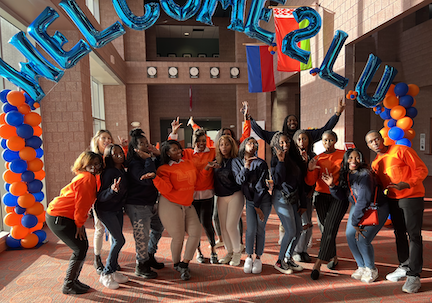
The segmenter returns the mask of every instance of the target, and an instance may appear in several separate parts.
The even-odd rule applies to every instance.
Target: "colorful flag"
[[[273,57],[268,50],[268,45],[247,45],[246,48],[247,57],[248,75],[249,93],[268,92],[275,91],[276,89],[274,78]]]
[[[284,54],[281,49],[283,38],[289,33],[295,30],[307,27],[310,21],[304,20],[299,23],[298,24],[294,17],[292,12],[296,9],[280,8],[274,8],[273,10],[275,26],[276,42],[278,47],[277,50],[278,58],[277,71],[292,72],[310,69],[312,68],[311,57],[310,55],[308,64],[302,63]],[[310,40],[308,39],[299,42],[298,45],[302,50],[310,51]]]

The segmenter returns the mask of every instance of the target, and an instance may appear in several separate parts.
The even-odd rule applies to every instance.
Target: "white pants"
[[[240,252],[241,248],[240,243],[241,236],[238,227],[239,220],[241,216],[244,206],[244,197],[241,191],[237,191],[233,195],[224,197],[217,197],[217,205],[220,224],[223,239],[225,246],[228,253],[236,252]]]

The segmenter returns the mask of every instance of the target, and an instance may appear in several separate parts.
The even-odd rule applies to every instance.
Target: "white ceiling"
[[[159,38],[177,38],[200,39],[204,38],[209,39],[219,39],[219,28],[215,26],[193,26],[187,25],[189,26],[177,25],[155,25],[156,29],[156,36]],[[188,32],[190,35],[185,37],[184,32]],[[193,31],[193,29],[198,29],[201,31]]]

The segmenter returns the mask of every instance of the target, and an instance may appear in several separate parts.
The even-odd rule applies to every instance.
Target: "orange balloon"
[[[17,225],[21,224],[21,220],[23,216],[24,215],[19,215],[13,211],[13,212],[8,213],[4,218],[4,220],[3,220],[6,225],[11,227]]]
[[[25,238],[30,232],[29,229],[23,226],[21,225],[23,224],[18,224],[20,225],[16,225],[11,228],[10,234],[13,238],[17,239],[21,239]]]
[[[383,138],[388,137],[388,133],[389,129],[388,127],[383,127],[385,128],[382,128],[379,132]]]
[[[5,117],[6,113],[2,113],[1,115],[0,113],[0,124],[6,124]]]
[[[35,159],[37,154],[36,153],[35,149],[31,147],[24,147],[23,149],[19,151],[19,155],[21,159],[27,161],[31,161]]]
[[[399,99],[395,96],[390,95],[384,98],[383,105],[387,108],[391,109],[398,105],[399,105]]]
[[[39,126],[35,126],[33,127],[34,131],[34,136],[41,136],[42,134],[42,128]]]
[[[22,114],[25,115],[31,112],[31,109],[29,105],[28,104],[24,104],[18,107],[18,111]]]
[[[37,172],[43,169],[43,161],[38,158],[34,158],[36,159],[27,162],[28,167],[27,169],[34,172]]]
[[[416,134],[415,130],[413,129],[407,129],[409,130],[405,130],[404,135],[404,137],[410,140],[413,140]]]
[[[26,209],[32,207],[36,202],[35,197],[30,193],[26,193],[24,194],[19,196],[18,199],[18,205]],[[26,211],[27,213],[27,210]]]
[[[12,136],[14,137],[10,137],[6,142],[7,147],[11,150],[14,151],[19,151],[25,148],[25,140],[22,138],[18,136]]]
[[[46,211],[43,211],[41,214],[36,216],[38,219],[38,220],[39,223],[37,224],[45,222],[46,219],[45,215],[46,217]]]
[[[413,120],[409,117],[404,117],[396,121],[396,126],[404,130],[407,130],[411,128],[413,124]]]
[[[388,137],[385,137],[384,140],[384,145],[387,146],[394,145],[395,143],[396,142]]]
[[[5,206],[5,209],[6,213],[14,212],[15,207],[7,206]]]
[[[397,105],[391,109],[390,114],[393,119],[397,120],[405,116],[406,114],[406,110],[403,106]]]
[[[27,193],[27,187],[26,183],[22,182],[15,182],[11,184],[10,189],[10,193],[15,196],[21,196]]]
[[[16,182],[20,182],[21,180],[21,174],[18,174],[13,172],[8,169],[3,174],[3,180],[8,183],[11,184]]]
[[[25,97],[21,92],[17,91],[11,91],[7,94],[6,98],[9,103],[14,106],[18,107],[24,104],[25,104]]]
[[[43,213],[44,211],[44,206],[40,202],[36,202],[31,206],[26,208],[26,214],[31,214],[37,216]]]
[[[0,137],[5,138],[3,139],[8,139],[13,136],[17,136],[16,129],[16,127],[6,124],[4,124],[0,126]]]
[[[386,128],[390,128],[388,126],[388,122],[391,120],[389,119],[385,120],[384,121],[384,127]]]
[[[24,123],[28,124],[32,126],[38,126],[41,122],[41,117],[38,113],[34,112],[32,112],[24,116]]]
[[[419,93],[419,87],[417,85],[413,84],[409,84],[408,87],[409,89],[407,95],[410,95],[414,97],[415,96]]]
[[[416,105],[416,100],[417,99],[413,98],[413,103],[411,107],[415,107]]]
[[[386,94],[386,96],[396,96],[396,94],[394,92],[395,85],[393,84],[391,84],[389,89]]]
[[[39,222],[41,223],[37,223],[34,227],[29,229],[31,233],[32,232],[37,231],[37,230],[41,230],[43,227],[43,222]]]
[[[33,105],[36,109],[40,107],[40,103],[39,102],[35,102]]]
[[[42,180],[45,178],[46,174],[44,170],[41,170],[37,172],[34,172],[35,176],[35,179]]]
[[[10,162],[5,162],[5,167],[8,171],[10,164]]]
[[[21,243],[22,247],[27,248],[31,248],[35,247],[38,243],[39,239],[37,235],[32,233],[29,233],[26,237],[21,240]]]

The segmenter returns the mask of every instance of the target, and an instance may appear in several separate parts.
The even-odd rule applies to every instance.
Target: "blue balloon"
[[[26,210],[27,209],[22,207],[18,205],[17,206],[16,205],[14,209],[15,213],[16,213],[20,215],[25,213]]]
[[[36,156],[37,158],[41,158],[44,154],[44,153],[42,148],[38,148],[37,150],[36,148]]]
[[[389,128],[396,126],[396,124],[397,120],[393,119],[390,119],[387,125]]]
[[[20,159],[18,151],[14,151],[7,149],[5,149],[2,153],[2,158],[7,162],[11,162],[16,159]]]
[[[30,182],[34,180],[35,179],[35,175],[34,172],[30,171],[26,171],[22,173],[21,176],[22,181],[26,182]]]
[[[331,44],[321,65],[319,71],[319,76],[323,79],[340,88],[340,89],[344,89],[347,85],[349,81],[348,79],[334,72],[333,69],[334,64],[348,36],[346,32],[339,30],[337,30]]]
[[[403,145],[409,147],[413,146],[412,145],[411,141],[410,140],[406,138],[402,138],[402,139],[396,141],[396,144],[399,145]]]
[[[53,65],[44,57],[41,54],[31,42],[26,38],[25,34],[21,31],[12,37],[9,41],[10,44],[14,45],[17,50],[28,59],[28,62],[20,62],[21,68],[21,72],[25,72],[29,75],[36,80],[37,78],[42,77],[52,81],[57,82],[61,79],[65,72],[58,68]]]
[[[12,193],[7,193],[5,194],[4,194],[2,199],[4,204],[7,206],[12,207],[16,207],[18,204],[18,197],[11,194]]]
[[[18,110],[17,107],[14,106],[8,103],[4,103],[6,104],[3,104],[2,109],[4,113],[7,113],[11,111],[16,111]]]
[[[42,143],[42,139],[40,137],[36,136],[33,136],[25,140],[25,145],[32,148],[37,149],[41,147]]]
[[[380,115],[380,117],[384,120],[391,119],[390,111],[391,111],[390,109],[386,108],[385,108],[383,112]]]
[[[275,37],[275,33],[262,29],[259,25],[260,20],[268,22],[271,16],[271,10],[265,7],[266,0],[256,0],[251,3],[250,8],[249,14],[245,24],[244,33],[248,36],[255,39],[259,40],[264,43],[270,45],[273,43]]]
[[[309,20],[309,25],[304,28],[292,31],[285,36],[282,41],[282,45],[281,49],[283,53],[292,58],[305,64],[308,64],[310,57],[310,52],[302,49],[298,47],[298,43],[303,40],[306,40],[314,36],[318,33],[321,28],[321,18],[319,14],[313,9],[309,7],[304,6],[296,9],[293,13],[293,15],[297,22],[299,23],[305,20]]]
[[[203,2],[197,16],[196,20],[202,23],[209,25],[213,25],[212,18],[216,9],[218,2],[221,2],[223,10],[227,10],[228,6],[232,6],[231,19],[231,24],[227,27],[228,29],[240,32],[244,32],[244,20],[245,4],[245,0],[231,1],[208,0]]]
[[[39,179],[35,179],[32,181],[27,183],[28,191],[30,193],[37,193],[41,191],[43,187],[43,185],[42,181],[38,180]]]
[[[389,129],[388,134],[389,138],[395,141],[402,139],[404,136],[404,131],[400,128],[395,126]]]
[[[145,30],[149,28],[155,24],[160,15],[160,7],[158,3],[153,2],[144,4],[145,15],[139,17],[134,14],[130,9],[125,0],[112,0],[112,2],[117,14],[125,25],[132,29],[137,30]]]
[[[47,32],[48,28],[54,20],[58,18],[59,14],[51,7],[46,7],[44,11],[28,26],[28,33],[62,68],[68,69],[74,66],[91,51],[90,47],[85,41],[81,40],[69,51],[64,51],[62,47],[68,42],[66,37],[57,30],[53,36],[50,36]],[[36,101],[40,101],[40,100],[29,94]],[[25,89],[26,92],[29,92]]]
[[[15,173],[20,174],[26,171],[27,171],[27,162],[23,160],[19,159],[15,159],[11,161],[9,167],[11,171]]]
[[[32,193],[35,198],[36,201],[39,202],[43,201],[44,197],[44,193],[42,192],[38,192],[40,193]]]
[[[6,123],[12,126],[14,126],[16,127],[20,125],[24,122],[24,115],[17,111],[12,110],[12,111],[7,112],[6,116],[5,114],[5,119]]]
[[[29,75],[23,72],[19,72],[0,58],[0,76],[4,78],[18,87],[22,88],[25,91],[35,100],[39,101],[43,99],[45,95],[42,89],[37,80],[36,80]]]
[[[372,108],[383,101],[388,90],[393,81],[393,80],[397,73],[397,70],[393,67],[386,65],[383,76],[380,81],[373,97],[367,96],[367,90],[371,82],[381,63],[381,59],[370,53],[368,61],[358,81],[355,89],[358,93],[357,100],[359,103],[368,108]]]
[[[43,230],[36,230],[38,231],[34,231],[33,234],[37,235],[39,240],[38,243],[39,244],[43,243],[45,240],[47,236],[46,232]]]
[[[414,107],[410,107],[406,109],[406,116],[407,116],[413,119],[414,118],[417,116],[418,112],[416,108]]]
[[[96,30],[81,9],[74,0],[62,0],[59,4],[65,11],[72,20],[88,42],[89,42],[92,47],[96,48],[100,48],[126,33],[124,27],[117,21],[109,27],[100,32]]]
[[[160,0],[160,5],[167,15],[178,21],[184,21],[190,18],[195,15],[198,11],[200,7],[201,1],[199,0],[187,0],[187,1],[183,6],[179,6],[174,0]]]
[[[2,103],[6,103],[8,102],[6,96],[7,98],[7,94],[12,90],[6,89],[5,89],[1,91],[0,94],[0,100]]]
[[[396,84],[394,88],[394,92],[396,95],[397,96],[403,96],[407,94],[409,89],[408,85],[405,83],[401,82],[401,83]]]
[[[6,245],[10,248],[20,248],[21,246],[21,239],[16,239],[14,238],[10,235],[9,234],[6,238]]]
[[[37,235],[39,240],[38,243],[39,244],[43,243],[45,240],[47,236],[46,232],[43,230],[36,230],[38,231],[34,231],[33,234]]]
[[[408,95],[404,95],[404,96],[399,97],[399,105],[404,106],[402,107],[408,108],[412,106],[414,102],[414,98],[412,96]]]
[[[19,126],[18,126],[16,130],[17,133],[19,137],[26,139],[32,138],[34,131],[33,127],[27,124],[23,124]]]
[[[32,110],[35,110],[36,109],[34,105],[35,103],[39,103],[40,102],[36,102],[26,93],[24,93],[24,95],[26,99],[26,104],[28,104]]]
[[[7,183],[4,183],[4,187],[7,192],[11,191],[10,190],[10,188],[11,184]]]
[[[7,144],[7,139],[1,139],[0,144],[3,149],[8,149]]]
[[[25,215],[24,215],[21,220],[22,225],[27,228],[32,228],[36,226],[38,222],[38,218],[36,216],[29,214]]]

